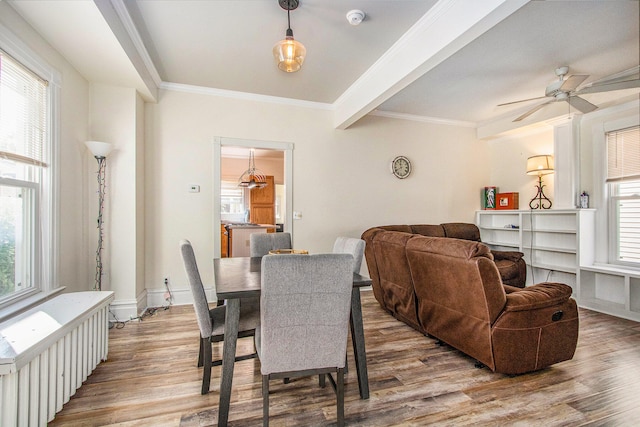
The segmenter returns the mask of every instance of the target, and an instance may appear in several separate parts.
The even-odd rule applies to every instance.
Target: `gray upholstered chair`
[[[256,345],[261,364],[263,404],[263,425],[267,426],[269,418],[269,379],[316,375],[320,375],[320,385],[324,386],[327,373],[337,396],[337,417],[339,426],[344,425],[344,369],[348,330],[353,272],[353,257],[348,254],[319,254],[315,255],[294,255],[268,256],[262,258],[261,306],[261,324],[255,335]],[[331,375],[332,371],[338,373],[335,380]]]
[[[364,253],[365,245],[364,240],[357,238],[341,237],[337,237],[333,249],[333,253],[348,253],[352,255],[354,259],[353,272],[356,273],[360,273],[361,266]]]
[[[268,251],[280,249],[290,249],[292,248],[290,232],[280,232],[278,233],[254,233],[250,235],[250,257],[260,257],[268,254]]]
[[[219,306],[210,309],[197,265],[194,252],[191,243],[187,240],[182,240],[179,245],[185,269],[192,294],[194,308],[200,332],[200,344],[198,362],[198,367],[203,366],[203,377],[201,394],[208,394],[210,386],[211,367],[221,365],[221,360],[212,361],[212,343],[224,341],[224,328],[226,312],[226,306]],[[238,338],[254,336],[260,321],[258,298],[247,299],[241,299],[240,320]],[[256,357],[257,353],[235,357],[238,361]]]

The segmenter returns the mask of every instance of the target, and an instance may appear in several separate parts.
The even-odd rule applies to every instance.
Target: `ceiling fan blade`
[[[567,99],[567,101],[570,105],[583,113],[587,113],[593,111],[599,107],[593,104],[578,96],[572,96]]]
[[[525,113],[513,120],[513,122],[521,121],[542,108],[546,105],[552,102],[554,102],[554,99],[551,99],[534,107]]]
[[[559,90],[566,92],[572,91],[576,89],[581,83],[589,77],[589,75],[572,75],[565,80],[560,87]]]
[[[618,90],[634,88],[640,87],[640,79],[633,79],[631,80],[627,80],[604,84],[594,85],[583,88],[576,92],[577,95],[583,94],[603,92]]]
[[[542,99],[546,98],[546,96],[540,96],[542,97],[538,97],[526,99],[515,101],[499,104],[496,106],[503,106],[510,105],[523,102],[535,100]]]

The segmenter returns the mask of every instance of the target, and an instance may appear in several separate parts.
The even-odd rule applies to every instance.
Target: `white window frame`
[[[0,302],[0,320],[6,318],[39,302],[63,289],[58,284],[58,238],[59,222],[58,189],[59,175],[57,166],[59,157],[60,102],[61,76],[59,72],[45,61],[6,27],[0,24],[0,47],[12,57],[41,78],[48,81],[47,95],[48,107],[46,140],[44,157],[48,166],[42,173],[42,179],[38,186],[40,191],[37,197],[39,221],[35,238],[38,242],[36,255],[33,261],[37,266],[32,288],[27,292],[21,292]]]
[[[596,217],[596,237],[595,262],[625,268],[638,269],[638,265],[634,263],[625,263],[617,260],[617,234],[616,213],[610,192],[610,184],[606,183],[607,173],[607,156],[606,133],[640,125],[640,118],[637,114],[639,102],[635,101],[610,110],[607,114],[617,114],[619,118],[606,119],[602,120],[600,115],[593,113],[592,119],[594,123],[592,128],[594,155],[594,202],[598,210]]]
[[[629,196],[622,196],[617,193],[617,186],[620,182],[605,183],[607,187],[606,192],[607,196],[609,241],[608,244],[608,255],[609,263],[630,268],[640,269],[640,263],[626,261],[620,258],[620,246],[618,236],[619,232],[618,209],[618,205],[621,201],[628,200],[636,200],[640,199],[640,195],[636,194]],[[640,123],[629,126],[622,126],[618,123],[615,129],[611,129],[605,125],[604,140],[605,138],[605,153],[607,153],[607,134],[613,132],[633,127],[639,127]],[[640,122],[639,118],[636,122]]]

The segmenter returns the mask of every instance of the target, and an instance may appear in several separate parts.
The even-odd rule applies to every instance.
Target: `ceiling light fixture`
[[[239,180],[238,187],[241,187],[250,189],[259,188],[263,188],[267,186],[266,175],[262,172],[256,169],[255,165],[254,152],[255,150],[252,148],[249,155],[249,168],[240,176]]]
[[[306,53],[306,49],[303,44],[294,39],[290,23],[290,11],[296,9],[299,4],[299,0],[278,0],[281,7],[287,11],[288,21],[288,26],[285,39],[278,42],[273,48],[273,54],[279,69],[286,72],[295,72],[300,69],[305,58]]]

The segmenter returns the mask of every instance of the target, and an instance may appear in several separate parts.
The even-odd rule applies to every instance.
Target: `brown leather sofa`
[[[471,223],[445,223],[438,225],[425,224],[415,225],[390,225],[377,227],[387,230],[394,231],[399,231],[433,237],[444,237],[461,239],[479,242],[481,241],[480,232],[477,226]],[[516,251],[502,251],[492,250],[494,261],[500,273],[503,283],[509,285],[517,287],[524,288],[526,281],[526,264],[523,253]]]
[[[542,283],[522,289],[503,284],[489,248],[480,242],[438,237],[428,237],[413,233],[390,231],[383,228],[373,228],[364,232],[362,236],[366,243],[365,255],[376,299],[387,312],[423,333],[434,337],[471,356],[495,372],[517,374],[538,370],[573,357],[577,343],[578,331],[578,315],[576,303],[571,297],[571,287],[558,283]]]

